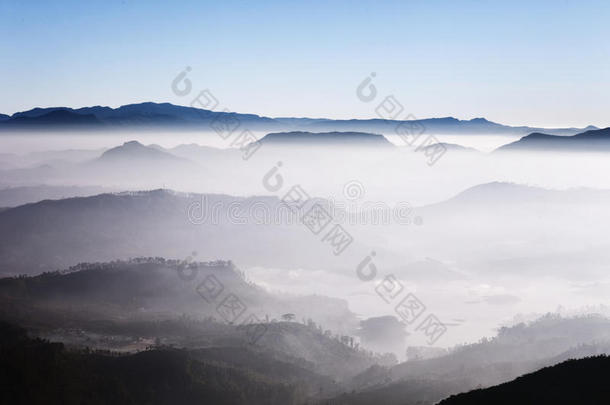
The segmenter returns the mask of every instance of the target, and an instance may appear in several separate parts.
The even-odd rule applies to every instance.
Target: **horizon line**
[[[177,104],[166,101],[161,102],[151,101],[141,101],[132,103],[122,104],[114,106],[97,104],[93,105],[74,107],[64,105],[46,106],[36,106],[25,110],[15,111],[12,113],[6,113],[0,112],[0,114],[6,115],[12,117],[16,114],[31,111],[37,109],[41,109],[64,108],[74,110],[97,107],[108,108],[115,110],[119,108],[132,105],[151,104],[155,104],[159,105],[166,104],[179,107],[191,108],[205,111],[222,112],[257,116],[262,118],[277,119],[306,119],[317,120],[340,121],[366,121],[373,120],[403,122],[406,121],[418,121],[439,119],[453,119],[463,122],[468,122],[476,120],[484,120],[490,123],[515,128],[523,127],[541,129],[586,129],[591,128],[604,129],[608,126],[599,126],[591,124],[581,127],[577,126],[541,126],[525,124],[506,124],[490,120],[483,116],[477,116],[473,118],[467,119],[458,118],[452,115],[447,116],[415,117],[411,120],[402,120],[382,118],[375,116],[367,118],[336,118],[320,117],[298,116],[277,116],[263,115],[256,113],[232,111],[222,111],[208,110],[188,105]]]

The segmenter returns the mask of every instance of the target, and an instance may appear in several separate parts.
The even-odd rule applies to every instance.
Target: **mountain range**
[[[64,268],[83,261],[105,261],[140,256],[184,257],[196,249],[202,259],[230,258],[240,264],[248,263],[266,265],[299,265],[308,267],[322,263],[340,263],[339,258],[332,256],[327,245],[320,243],[303,230],[303,226],[292,218],[278,197],[259,196],[246,198],[223,195],[178,193],[167,190],[128,192],[58,200],[46,200],[0,211],[0,273],[10,269],[13,274],[34,273]],[[269,214],[267,222],[256,216],[262,206]],[[344,253],[348,257],[358,260],[356,251]],[[256,247],[251,243],[256,239],[261,245]]]
[[[139,356],[152,356],[151,351],[179,346],[184,353],[201,355],[216,365],[227,365],[256,374],[262,373],[277,380],[315,384],[307,389],[309,395],[334,396],[323,404],[433,404],[448,396],[480,387],[489,387],[571,359],[610,353],[610,320],[602,315],[570,317],[548,314],[534,321],[499,328],[496,336],[466,345],[457,345],[436,358],[412,360],[398,364],[373,355],[324,331],[320,326],[327,324],[337,325],[337,320],[354,317],[343,301],[320,296],[297,297],[280,294],[275,295],[245,280],[231,262],[219,261],[205,263],[165,259],[157,257],[98,263],[80,264],[65,271],[0,279],[0,319],[28,328],[34,335],[62,340],[72,347],[87,345],[91,350],[106,348],[118,350],[148,343],[148,350]],[[196,286],[213,275],[229,291],[246,303],[248,312],[257,313],[261,324],[265,313],[277,318],[285,313],[315,320],[270,321],[255,344],[247,344],[248,335],[238,324],[219,322],[219,313]],[[14,356],[15,350],[22,354],[24,347],[14,346],[19,339],[9,329],[14,329],[0,322],[0,361],[11,359],[13,368],[34,357],[32,353]],[[477,391],[461,397],[494,395],[499,389],[495,387],[485,392]],[[17,367],[23,371],[15,382],[37,367],[34,363]],[[501,391],[523,382],[522,378],[500,387]],[[513,404],[525,392],[512,391]],[[502,403],[491,400],[487,402],[455,402],[460,403]]]
[[[525,374],[572,359],[604,354],[609,352],[610,324],[608,319],[600,316],[565,318],[552,314],[548,314],[530,323],[520,323],[511,327],[503,327],[499,329],[497,336],[471,344],[453,347],[447,354],[428,360],[414,360],[401,363],[391,367],[373,367],[350,380],[356,392],[339,396],[333,404],[354,405],[379,403],[400,405],[407,404],[434,404],[444,397],[482,387],[489,387],[506,382]],[[442,404],[471,404],[520,403],[533,404],[554,402],[519,401],[519,392],[516,388],[510,401],[495,401],[498,386],[489,389],[460,395],[460,401],[448,400]],[[473,397],[489,395],[488,401],[467,401]],[[519,379],[507,385],[518,385]],[[531,394],[538,391],[530,387]]]
[[[230,258],[243,265],[278,265],[310,268],[322,265],[334,266],[345,262],[328,255],[327,246],[304,232],[299,223],[284,216],[280,199],[274,196],[237,197],[226,195],[178,193],[167,190],[155,190],[40,201],[0,211],[0,266],[15,274],[32,274],[67,267],[86,260],[103,261],[141,256],[183,257],[193,250],[198,250],[201,258]],[[610,198],[610,191],[582,189],[557,191],[506,183],[490,183],[473,187],[444,202],[414,208],[414,212],[426,219],[426,227],[415,228],[396,225],[387,229],[365,227],[353,229],[354,243],[364,244],[366,235],[393,235],[398,238],[416,230],[423,244],[429,232],[440,243],[457,248],[454,234],[464,225],[483,218],[488,226],[479,228],[463,241],[467,245],[458,247],[460,251],[470,251],[484,241],[491,246],[498,244],[497,259],[504,248],[502,239],[490,236],[490,229],[501,230],[504,234],[521,240],[526,246],[529,239],[527,230],[534,224],[546,223],[553,224],[558,233],[556,246],[562,248],[565,221],[558,220],[568,215],[593,229],[604,226],[600,219]],[[69,193],[69,188],[42,190],[34,195],[54,197],[52,193]],[[256,216],[261,206],[266,208],[273,227]],[[358,248],[343,253],[352,260],[359,261]],[[94,193],[95,189],[75,189],[76,196]],[[13,197],[6,190],[4,199],[26,199],[19,193]],[[572,252],[568,250],[556,254],[565,261]],[[253,238],[262,244],[256,249],[250,244]],[[495,263],[498,269],[506,267],[511,263]],[[341,209],[334,213],[340,219]],[[504,217],[513,218],[509,224]],[[580,211],[573,208],[582,205]],[[479,253],[482,261],[486,256]]]
[[[590,130],[570,136],[560,136],[537,132],[528,135],[516,141],[496,149],[501,152],[512,151],[558,152],[606,152],[610,151],[610,127],[604,129]]]
[[[247,129],[255,131],[296,131],[325,132],[348,131],[354,132],[399,133],[405,130],[412,130],[429,134],[490,134],[523,135],[535,132],[544,132],[556,135],[571,135],[596,128],[592,126],[583,129],[575,128],[560,128],[548,129],[523,126],[509,126],[496,123],[483,118],[476,118],[469,120],[462,120],[452,117],[406,120],[397,120],[377,118],[371,119],[325,119],[303,118],[273,118],[250,114],[231,112],[214,111],[164,103],[143,102],[114,108],[99,106],[78,108],[60,107],[38,108],[12,114],[0,116],[0,130],[8,131],[21,129],[30,130],[69,128],[81,129],[86,126],[92,129],[113,130],[129,127],[150,129],[155,128],[161,129],[166,128],[193,130],[224,130],[229,128],[242,130]]]

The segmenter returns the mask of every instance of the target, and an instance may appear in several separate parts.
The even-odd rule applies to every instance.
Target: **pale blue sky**
[[[381,96],[392,94],[417,118],[451,116],[466,119],[482,116],[501,123],[547,126],[610,126],[610,1],[307,1],[260,1],[171,2],[139,1],[24,1],[0,0],[0,84],[2,89],[0,112],[10,113],[38,106],[73,106],[106,105],[113,106],[144,101],[169,102],[187,105],[192,97],[178,97],[171,92],[170,82],[186,66],[190,66],[194,91],[209,88],[225,109],[271,116],[302,116],[344,118],[374,117],[374,103],[366,104],[356,98],[355,88],[370,72],[376,72],[375,84]]]

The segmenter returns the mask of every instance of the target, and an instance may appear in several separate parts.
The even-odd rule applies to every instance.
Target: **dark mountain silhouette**
[[[37,108],[13,114],[9,120],[2,122],[0,129],[4,127],[13,129],[23,122],[40,122],[46,115],[63,111],[64,115],[68,114],[74,121],[78,121],[80,116],[92,116],[96,118],[96,122],[90,122],[92,128],[98,128],[100,123],[107,124],[102,127],[105,131],[126,126],[144,127],[148,129],[152,127],[167,128],[165,127],[180,128],[207,129],[211,130],[217,125],[221,126],[228,122],[232,125],[237,122],[241,126],[246,126],[250,129],[272,129],[280,127],[273,119],[251,114],[243,114],[227,112],[219,112],[175,105],[168,103],[159,103],[146,102],[142,103],[126,105],[116,108],[97,106],[74,109],[65,107]]]
[[[610,400],[610,387],[607,382],[607,377],[610,372],[610,358],[605,356],[600,356],[584,359],[572,360],[519,377],[513,381],[489,388],[476,390],[453,396],[439,403],[445,405],[511,404],[561,405],[584,404],[607,404]]]
[[[93,114],[84,114],[78,113],[65,109],[58,109],[56,110],[48,111],[39,115],[30,115],[14,116],[7,120],[0,121],[2,125],[11,127],[26,126],[66,126],[64,125],[95,126],[100,125],[101,121]]]
[[[407,129],[428,134],[507,134],[522,135],[534,132],[545,132],[560,135],[572,135],[583,131],[583,129],[571,128],[544,129],[521,126],[517,127],[506,126],[480,118],[461,120],[451,117],[407,120],[369,119],[336,120],[328,119],[296,118],[272,118],[251,114],[207,110],[164,103],[145,102],[136,104],[125,105],[117,108],[98,106],[74,109],[65,107],[37,108],[13,114],[10,119],[0,120],[0,129],[16,129],[20,127],[31,129],[30,123],[38,123],[37,130],[48,126],[52,128],[58,118],[47,124],[45,116],[53,113],[63,116],[62,124],[66,125],[77,122],[87,124],[92,128],[99,128],[101,123],[108,125],[100,126],[105,130],[118,129],[125,126],[131,126],[147,128],[160,128],[217,130],[222,131],[228,128],[236,128],[263,131],[352,132],[398,133]],[[86,115],[90,118],[84,119],[78,116]],[[97,120],[92,121],[91,115]]]
[[[271,133],[266,135],[258,141],[264,145],[269,146],[297,145],[304,146],[329,145],[334,145],[378,147],[393,147],[393,144],[388,141],[383,135],[358,132],[331,132],[323,133],[301,132],[282,132],[280,133]]]
[[[559,136],[542,133],[533,133],[524,137],[517,141],[503,146],[496,150],[501,152],[512,151],[563,152],[605,152],[610,151],[610,127],[608,128],[591,130],[571,136]]]
[[[188,404],[203,403],[226,404],[286,404],[301,403],[311,396],[333,389],[333,384],[329,378],[320,376],[304,368],[243,347],[234,347],[199,350],[174,349],[167,347],[156,347],[136,354],[122,355],[105,351],[92,351],[88,349],[70,350],[60,343],[53,343],[40,339],[28,337],[25,330],[5,322],[0,322],[0,374],[4,388],[0,392],[0,404],[64,404],[68,405],[85,404]]]
[[[10,119],[10,116],[9,115],[1,114],[0,115],[0,121],[4,121]]]

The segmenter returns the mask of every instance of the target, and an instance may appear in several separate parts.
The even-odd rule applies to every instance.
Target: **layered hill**
[[[319,375],[304,367],[244,347],[189,350],[158,346],[135,354],[119,355],[106,351],[76,350],[66,348],[63,344],[27,337],[25,330],[0,321],[0,373],[4,385],[0,393],[0,402],[15,404],[63,404],[100,403],[125,404],[144,403],[150,404],[201,403],[230,404],[276,404],[299,403],[311,397],[333,392],[334,384],[330,378]]]
[[[273,294],[247,281],[231,262],[204,262],[168,260],[160,258],[140,258],[125,262],[82,264],[62,272],[46,273],[38,276],[0,279],[0,319],[21,325],[38,335],[79,347],[85,346],[127,352],[143,348],[142,342],[158,342],[187,348],[248,347],[291,358],[293,363],[305,365],[318,373],[338,379],[349,378],[376,363],[390,365],[387,360],[379,360],[371,354],[338,337],[356,329],[359,321],[342,300],[319,296],[298,296]]]
[[[54,200],[46,200],[0,211],[0,274],[33,274],[67,268],[82,262],[108,261],[140,256],[186,257],[193,251],[198,251],[200,260],[214,260],[218,258],[230,258],[241,265],[298,266],[312,266],[324,263],[339,263],[347,257],[357,260],[358,254],[355,248],[345,252],[342,257],[334,256],[330,244],[320,243],[300,221],[298,216],[277,197],[236,197],[224,195],[179,193],[166,190],[128,192]]]
[[[369,404],[381,402],[385,404],[433,404],[448,396],[482,387],[488,387],[510,381],[522,375],[572,359],[610,353],[610,319],[600,316],[564,318],[550,314],[530,323],[521,323],[514,326],[501,328],[496,336],[473,344],[454,347],[448,354],[433,359],[408,361],[389,368],[373,367],[353,379],[352,383],[357,392],[344,394],[335,398],[337,404]],[[495,402],[496,397],[487,397],[487,402],[470,402],[466,400],[477,397],[465,394],[463,403],[538,403],[518,399],[516,395],[511,402]]]
[[[502,152],[515,151],[552,152],[606,152],[610,151],[610,127],[603,129],[595,129],[569,136],[560,136],[543,133],[533,133],[526,136],[515,142],[502,146],[496,150]]]

